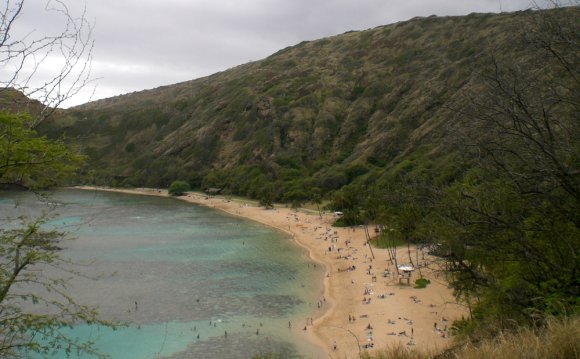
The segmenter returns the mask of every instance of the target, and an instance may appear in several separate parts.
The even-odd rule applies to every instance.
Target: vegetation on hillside
[[[304,203],[317,194],[325,196],[349,184],[379,178],[386,171],[395,171],[413,157],[419,164],[434,157],[433,170],[438,170],[441,182],[454,174],[454,149],[440,131],[451,115],[449,108],[462,100],[464,90],[474,79],[474,72],[489,62],[491,56],[504,61],[529,58],[534,52],[515,35],[535,20],[535,12],[527,11],[510,14],[473,14],[463,17],[437,17],[421,18],[360,32],[351,32],[286,48],[261,61],[253,62],[201,79],[90,103],[71,110],[41,128],[46,133],[57,138],[63,134],[72,142],[81,145],[89,160],[83,177],[84,181],[101,185],[167,187],[175,180],[187,180],[193,189],[224,188],[231,193],[259,199],[271,193],[265,193],[266,184],[272,184],[274,201]],[[564,9],[554,14],[574,12],[578,9]]]

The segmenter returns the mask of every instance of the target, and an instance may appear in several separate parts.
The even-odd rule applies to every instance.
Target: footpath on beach
[[[387,249],[368,248],[363,228],[336,228],[331,226],[334,219],[332,215],[298,210],[277,206],[273,209],[267,210],[249,201],[227,199],[221,196],[208,196],[198,193],[191,193],[176,198],[200,205],[213,208],[285,231],[300,245],[308,251],[311,258],[325,266],[324,293],[318,304],[318,311],[300,323],[293,323],[292,330],[299,331],[305,339],[322,347],[330,358],[357,358],[364,349],[370,352],[399,344],[413,350],[436,353],[449,346],[449,331],[452,321],[467,315],[466,309],[457,303],[443,276],[433,264],[433,258],[420,250],[418,254],[415,248],[397,248],[398,265],[410,266],[412,259],[414,266],[410,272],[409,284],[391,261]],[[160,196],[169,196],[166,190],[144,188],[134,189],[122,189],[84,186],[75,188]],[[414,281],[419,278],[429,279],[430,283],[425,289],[414,288]]]

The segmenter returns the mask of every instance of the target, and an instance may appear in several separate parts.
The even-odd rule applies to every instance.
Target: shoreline
[[[465,308],[454,303],[454,297],[443,281],[438,278],[438,273],[428,268],[429,257],[423,253],[408,252],[406,248],[397,248],[397,255],[400,264],[416,258],[426,267],[419,268],[423,277],[432,281],[425,289],[415,289],[412,284],[420,273],[413,272],[410,286],[396,276],[396,270],[389,260],[387,250],[374,248],[374,260],[366,244],[363,229],[330,227],[329,217],[278,206],[270,211],[239,199],[230,200],[220,196],[208,197],[198,192],[189,192],[175,198],[247,219],[287,233],[300,246],[306,250],[310,259],[324,266],[326,273],[323,280],[323,296],[319,303],[319,310],[312,314],[313,322],[302,327],[301,323],[293,326],[293,331],[300,331],[299,336],[318,347],[330,358],[358,358],[363,350],[371,352],[399,344],[412,350],[434,353],[447,348],[450,343],[448,330],[453,320],[466,314]],[[171,197],[166,190],[146,188],[126,189],[86,186],[76,186],[75,189],[106,191],[165,197]]]

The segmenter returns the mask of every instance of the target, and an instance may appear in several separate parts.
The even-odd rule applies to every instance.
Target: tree
[[[79,304],[67,294],[67,280],[45,275],[43,269],[56,266],[68,276],[77,274],[71,267],[72,263],[62,260],[59,255],[59,243],[67,237],[64,233],[44,229],[43,225],[48,217],[44,215],[35,219],[21,218],[20,225],[15,225],[13,218],[2,218],[3,227],[0,227],[0,357],[26,357],[32,353],[50,356],[53,350],[64,349],[69,355],[75,352],[92,353],[100,357],[88,343],[82,343],[63,334],[60,328],[72,326],[80,322],[115,327],[110,323],[99,319],[96,312],[92,309]],[[78,167],[83,157],[71,151],[60,141],[51,141],[37,136],[36,132],[28,127],[32,120],[28,114],[12,114],[0,112],[0,185],[16,185],[23,188],[36,189],[58,184],[70,177]]]
[[[171,185],[168,191],[170,195],[177,196],[181,196],[185,193],[189,191],[190,191],[190,187],[188,183],[183,181],[174,181]]]
[[[319,188],[316,187],[311,189],[311,195],[310,193],[311,201],[312,203],[316,204],[318,213],[320,218],[322,219],[322,213],[320,207],[321,202],[322,204],[322,197]]]
[[[530,28],[525,28],[521,40],[533,55],[518,59],[512,55],[508,62],[497,55],[490,58],[489,65],[472,84],[467,96],[467,105],[457,109],[460,127],[469,129],[459,139],[467,145],[464,152],[470,154],[473,168],[462,180],[447,188],[440,204],[441,221],[448,223],[440,228],[452,276],[452,284],[459,294],[475,305],[476,317],[493,323],[528,322],[549,315],[569,314],[578,311],[580,255],[580,124],[578,120],[580,91],[580,58],[580,33],[577,23],[580,9],[572,8],[530,13]]]
[[[63,350],[69,355],[76,353],[90,353],[99,357],[105,357],[95,351],[89,342],[83,343],[62,333],[60,329],[70,327],[80,322],[114,327],[113,324],[99,319],[96,311],[79,304],[67,294],[67,281],[61,278],[56,278],[44,275],[42,270],[50,266],[57,266],[70,275],[76,275],[75,271],[67,269],[71,265],[58,256],[59,244],[66,234],[55,231],[47,231],[43,229],[44,217],[31,222],[27,221],[22,223],[20,228],[14,229],[0,228],[0,357],[27,357],[32,353],[50,356],[54,351]]]
[[[29,114],[11,114],[0,111],[0,185],[5,184],[17,185],[27,188],[41,188],[58,184],[73,174],[83,157],[71,151],[61,141],[53,141],[37,136],[36,132],[29,125],[34,122]]]
[[[274,209],[275,189],[273,184],[265,184],[261,189],[258,197],[259,201],[259,205],[265,208],[266,209]]]
[[[62,1],[46,1],[47,13],[58,15],[62,19],[63,29],[60,33],[36,37],[36,32],[18,34],[18,20],[22,18],[25,1],[6,1],[0,10],[0,97],[3,101],[4,112],[0,112],[0,184],[35,189],[61,184],[75,172],[83,157],[70,150],[60,141],[52,141],[38,136],[34,128],[67,99],[76,94],[89,80],[92,43],[91,32],[92,28],[83,15],[74,17]],[[61,349],[69,355],[85,353],[96,353],[90,343],[82,343],[64,334],[61,329],[80,323],[114,326],[110,323],[100,320],[94,310],[77,303],[67,293],[67,280],[48,276],[43,269],[56,267],[65,272],[66,277],[76,274],[69,263],[59,257],[59,243],[66,238],[64,233],[48,230],[43,227],[47,216],[34,219],[22,218],[19,226],[12,218],[3,218],[0,234],[0,357],[29,357],[34,354],[46,357]],[[49,59],[56,59],[63,65],[59,68],[51,61],[50,67],[54,70],[52,78],[39,79],[40,71],[47,67]],[[38,99],[38,108],[31,108],[27,96]],[[15,89],[27,95],[15,96]],[[35,110],[26,115],[25,110]],[[39,5],[38,1],[30,5]]]

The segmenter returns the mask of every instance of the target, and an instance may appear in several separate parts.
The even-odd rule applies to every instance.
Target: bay
[[[45,199],[26,192],[1,192],[0,212],[4,218],[25,214],[33,219],[51,207],[46,227],[67,231],[76,240],[64,241],[61,255],[77,263],[85,274],[99,279],[76,278],[71,281],[71,293],[78,302],[96,307],[105,319],[126,322],[128,326],[113,332],[106,328],[79,325],[67,334],[80,340],[95,340],[97,348],[115,358],[247,358],[256,353],[281,352],[313,358],[321,355],[318,349],[300,339],[295,331],[316,308],[321,294],[322,270],[311,262],[304,250],[296,245],[286,234],[258,224],[171,198],[133,195],[100,191],[58,190]],[[288,328],[288,322],[294,323],[293,328]]]

